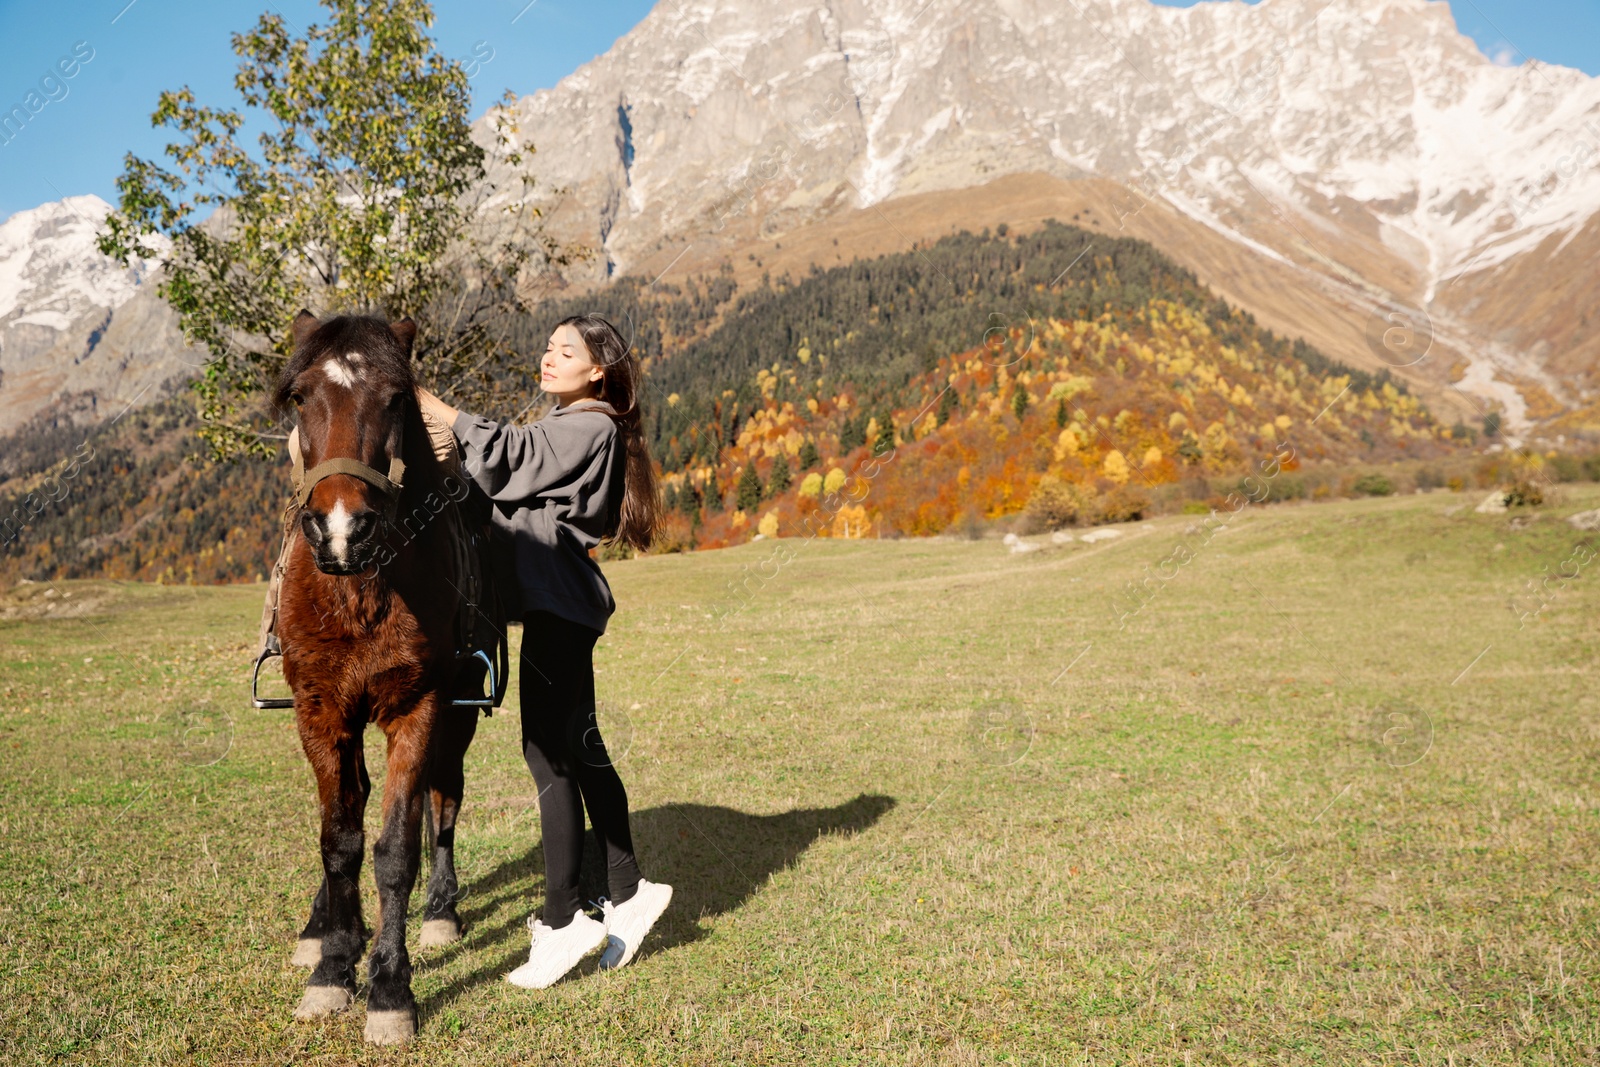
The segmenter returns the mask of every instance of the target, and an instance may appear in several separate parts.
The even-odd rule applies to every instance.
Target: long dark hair
[[[654,466],[643,431],[640,398],[643,374],[637,357],[612,324],[598,315],[577,315],[562,320],[556,328],[569,325],[577,329],[592,358],[603,372],[596,398],[609,404],[621,434],[625,455],[625,478],[622,499],[614,503],[607,524],[606,539],[623,542],[643,551],[652,545],[660,525],[662,508]]]

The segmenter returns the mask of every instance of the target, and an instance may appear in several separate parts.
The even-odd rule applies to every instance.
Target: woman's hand
[[[449,405],[425,388],[421,386],[416,386],[416,394],[421,411],[447,426],[452,426],[459,413],[457,409]]]

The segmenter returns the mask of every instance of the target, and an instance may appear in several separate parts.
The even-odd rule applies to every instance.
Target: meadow
[[[319,1025],[290,1020],[306,975],[288,960],[319,875],[313,788],[288,712],[250,710],[246,682],[263,587],[188,587],[91,580],[17,585],[0,604],[0,1060],[9,1063],[1072,1064],[1577,1063],[1600,1050],[1596,980],[1600,725],[1589,539],[1562,519],[1600,502],[1591,485],[1535,510],[1475,514],[1481,494],[1441,491],[1354,501],[1249,508],[1221,523],[1181,515],[1117,527],[1119,537],[1010,549],[996,540],[775,541],[605,564],[621,608],[597,651],[600,721],[630,794],[642,870],[677,887],[673,905],[630,967],[600,974],[594,956],[549,991],[516,990],[501,978],[527,954],[526,918],[543,900],[536,790],[519,756],[515,688],[473,744],[459,848],[468,936],[459,944],[414,955],[421,1034],[399,1051],[362,1046],[362,1009]],[[381,744],[373,731],[368,753],[381,789]]]

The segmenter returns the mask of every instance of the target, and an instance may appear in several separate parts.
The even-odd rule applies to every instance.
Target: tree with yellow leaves
[[[1068,426],[1057,436],[1054,452],[1055,460],[1059,462],[1077,454],[1080,448],[1079,438],[1074,427]]]
[[[864,506],[860,505],[844,506],[835,514],[830,532],[833,537],[855,539],[867,536],[870,531],[871,524]]]
[[[1126,459],[1120,450],[1113,450],[1106,455],[1103,464],[1103,472],[1105,476],[1119,486],[1127,483],[1131,475],[1131,471]]]

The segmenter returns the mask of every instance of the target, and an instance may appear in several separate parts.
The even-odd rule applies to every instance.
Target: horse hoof
[[[314,968],[321,962],[322,939],[314,938],[301,938],[298,943],[290,961],[293,966],[309,968]]]
[[[300,1003],[294,1011],[294,1018],[301,1021],[313,1020],[343,1011],[350,1007],[353,1001],[352,994],[347,989],[337,986],[312,986],[307,988]]]
[[[419,949],[427,949],[451,944],[461,940],[462,935],[460,927],[455,921],[448,919],[424,920],[421,928],[419,940]]]
[[[363,1038],[367,1043],[381,1045],[393,1045],[408,1042],[415,1034],[415,1022],[412,1012],[404,1010],[393,1010],[389,1011],[368,1011]]]

